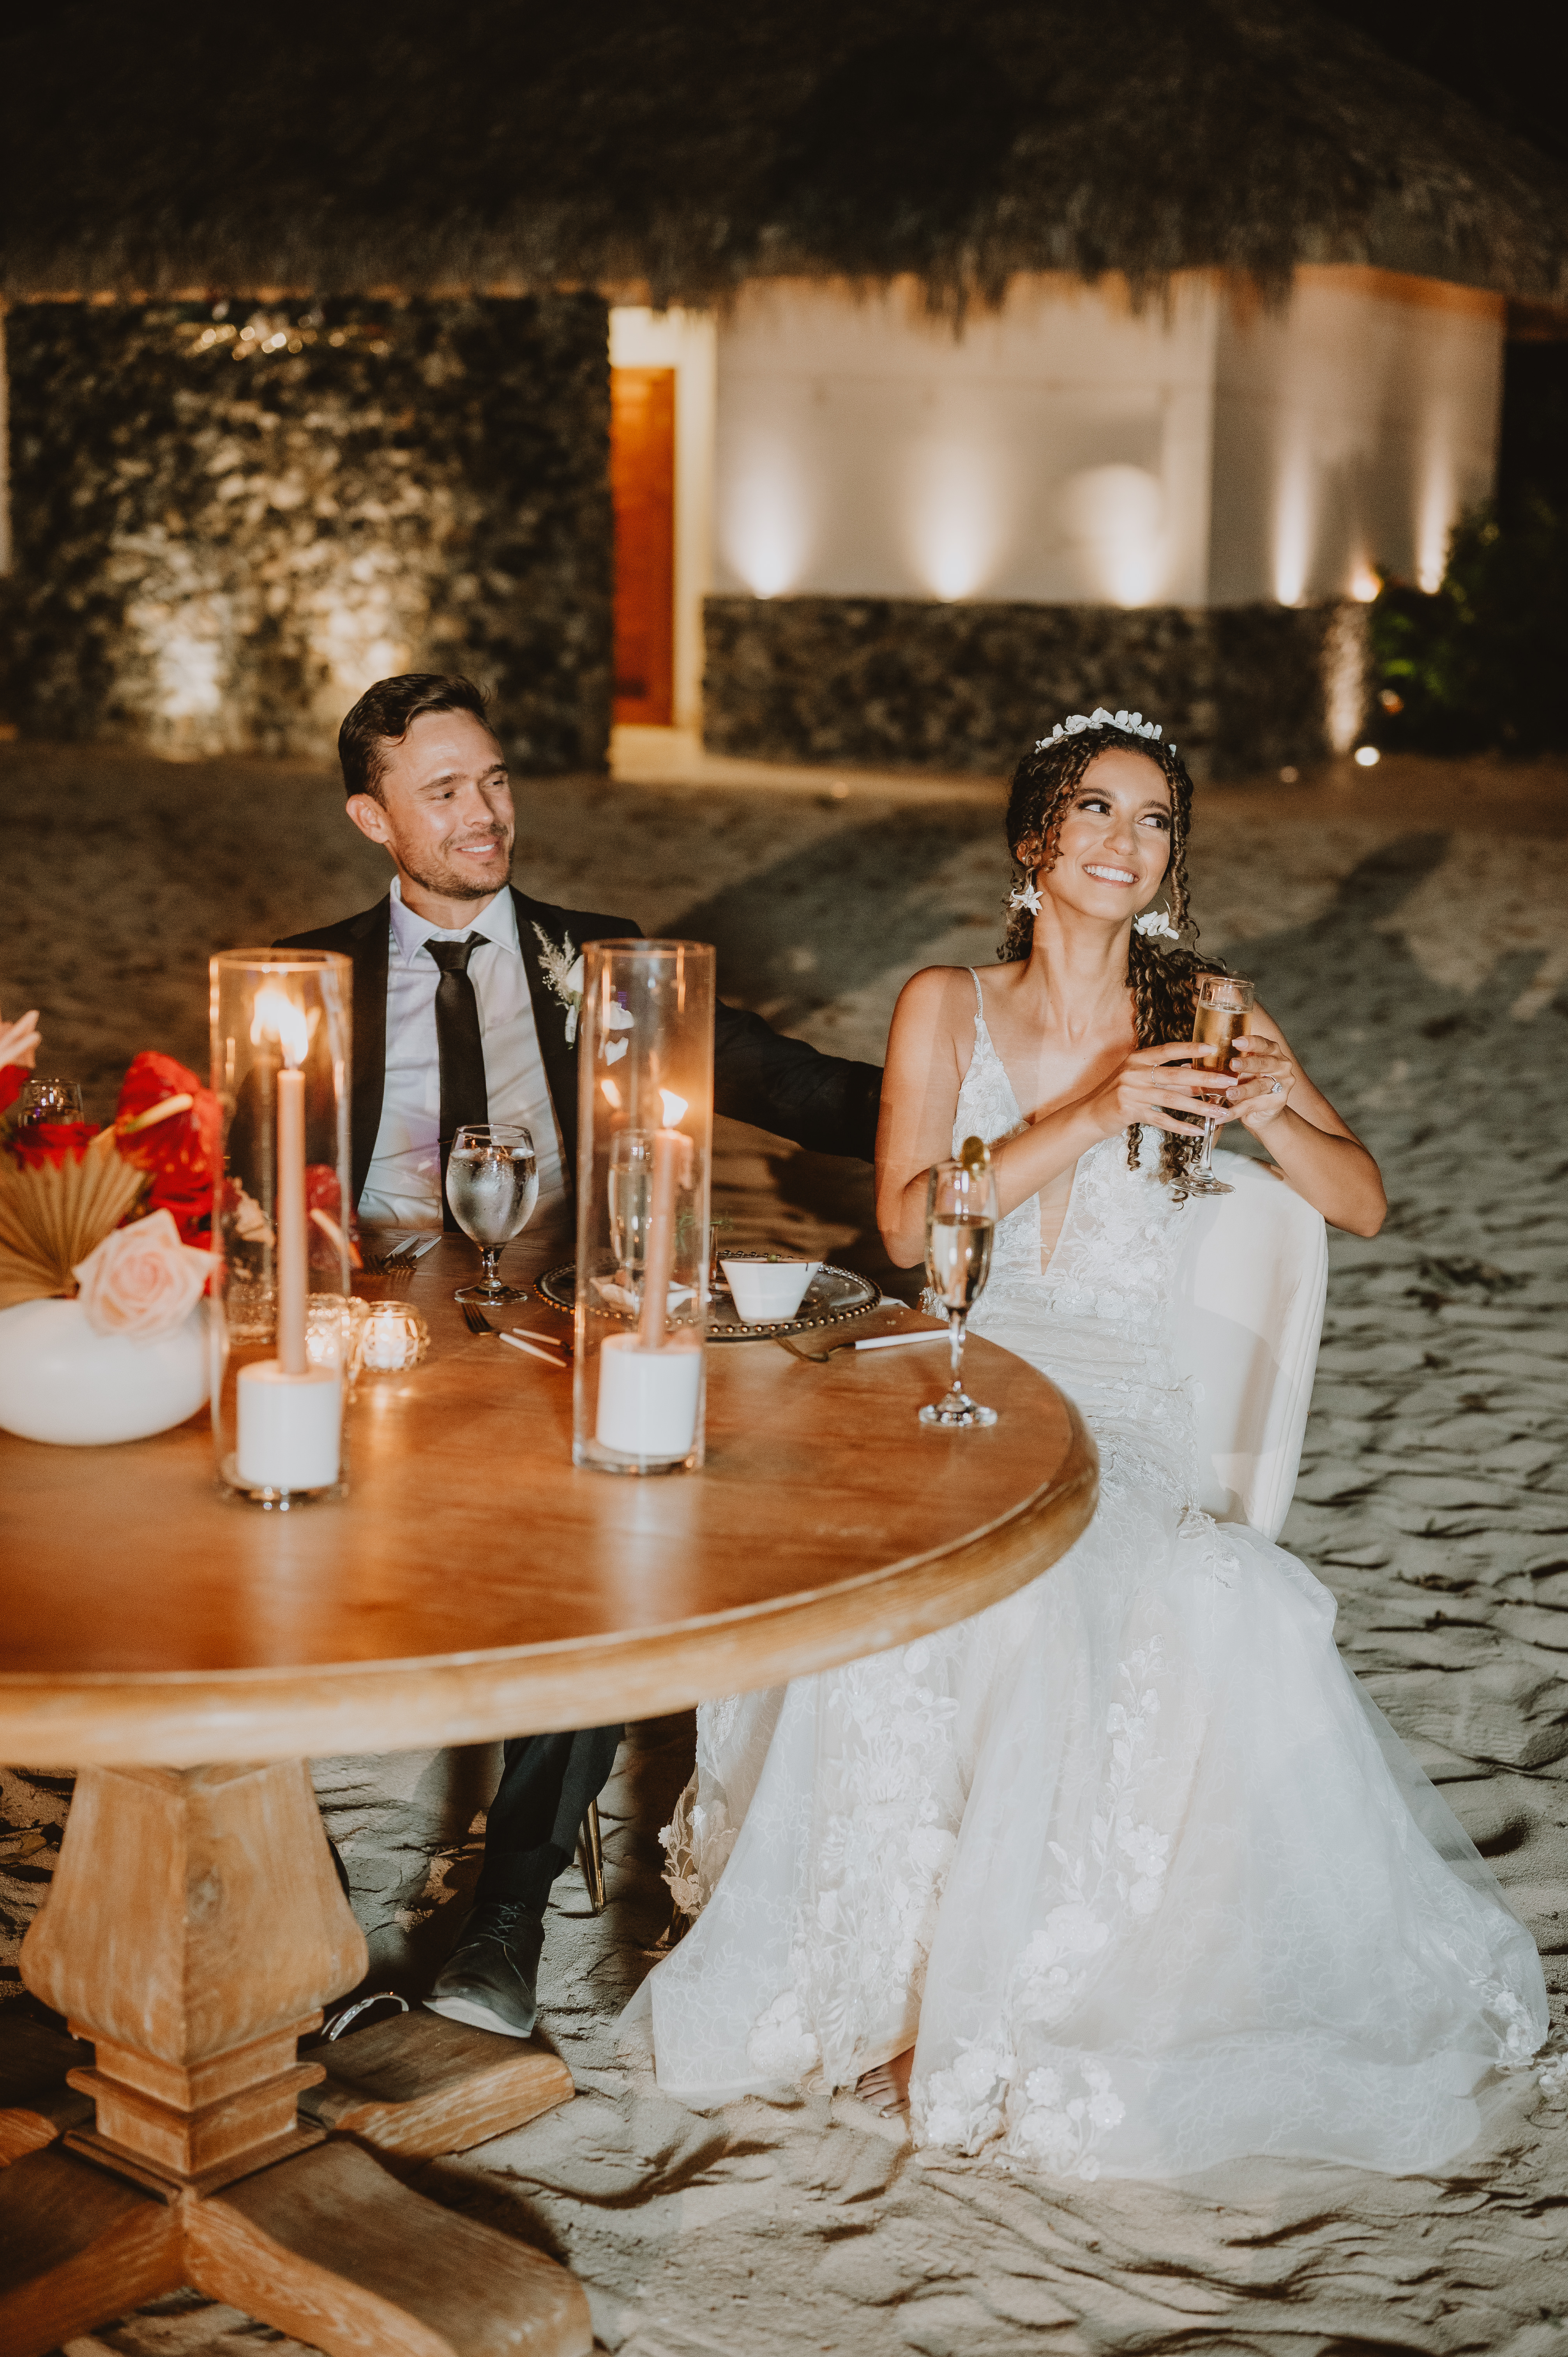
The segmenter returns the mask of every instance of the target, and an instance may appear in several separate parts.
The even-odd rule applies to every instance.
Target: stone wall
[[[533,772],[602,767],[607,748],[611,686],[612,528],[608,485],[607,307],[596,296],[553,295],[538,298],[392,302],[326,299],[257,311],[249,306],[39,304],[15,307],[4,320],[10,383],[13,573],[0,583],[0,717],[29,736],[137,742],[167,755],[329,752],[343,712],[372,678],[407,668],[467,671],[491,687],[510,758]]]
[[[722,596],[705,600],[704,743],[714,752],[773,759],[969,770],[1010,770],[1039,729],[1071,712],[1127,706],[1161,720],[1199,777],[1221,778],[1321,760],[1343,744],[1365,708],[1363,634],[1359,608],[1139,608],[811,597],[764,598]]]

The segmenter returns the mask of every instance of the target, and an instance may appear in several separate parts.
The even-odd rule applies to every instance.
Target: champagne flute
[[[1254,1004],[1254,985],[1250,980],[1231,975],[1209,974],[1197,977],[1193,1036],[1193,1067],[1223,1074],[1228,1069],[1234,1039],[1247,1029],[1247,1018]],[[1190,1195],[1224,1195],[1234,1190],[1213,1173],[1211,1160],[1217,1122],[1205,1115],[1203,1143],[1196,1160],[1187,1169],[1182,1182]]]
[[[456,1289],[454,1298],[487,1305],[502,1305],[526,1298],[526,1293],[501,1283],[496,1271],[500,1250],[529,1222],[539,1198],[537,1163],[532,1134],[521,1125],[465,1125],[457,1130],[447,1164],[446,1185],[446,1200],[460,1228],[481,1250],[481,1276],[477,1283]]]
[[[655,1139],[651,1131],[629,1130],[618,1133],[612,1138],[608,1183],[609,1235],[621,1283],[633,1292],[639,1292],[645,1263],[652,1198]]]
[[[922,1406],[918,1413],[922,1424],[950,1428],[970,1428],[995,1424],[996,1410],[974,1403],[963,1387],[961,1373],[968,1315],[988,1280],[997,1214],[997,1193],[988,1149],[980,1138],[967,1139],[960,1157],[933,1165],[928,1181],[926,1269],[930,1291],[948,1316],[951,1376],[950,1389],[939,1402]]]

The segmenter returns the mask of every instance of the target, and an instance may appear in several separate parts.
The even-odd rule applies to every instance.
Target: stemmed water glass
[[[532,1136],[525,1125],[465,1125],[457,1130],[448,1159],[446,1180],[446,1200],[460,1229],[481,1248],[481,1274],[478,1282],[457,1289],[454,1297],[484,1305],[502,1305],[526,1298],[526,1293],[500,1282],[496,1269],[501,1249],[529,1222],[538,1200],[538,1169]]]
[[[963,1387],[961,1373],[968,1315],[987,1282],[997,1216],[997,1190],[989,1154],[983,1141],[973,1137],[966,1142],[960,1158],[936,1163],[928,1176],[926,1267],[929,1292],[949,1319],[951,1386],[940,1401],[921,1407],[918,1419],[925,1425],[952,1428],[968,1428],[993,1425],[997,1411],[974,1403]]]
[[[1247,1029],[1247,1018],[1254,1004],[1254,985],[1250,980],[1233,975],[1208,974],[1197,976],[1195,998],[1192,1063],[1195,1069],[1226,1074],[1235,1038]],[[1234,1189],[1213,1173],[1211,1158],[1218,1121],[1204,1115],[1204,1136],[1199,1153],[1183,1175],[1182,1184],[1188,1195],[1226,1195]]]

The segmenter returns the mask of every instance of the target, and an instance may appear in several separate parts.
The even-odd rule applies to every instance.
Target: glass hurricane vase
[[[224,1493],[277,1510],[342,1492],[346,1480],[342,1415],[353,1372],[352,1313],[345,1307],[340,1325],[327,1315],[322,1296],[348,1304],[350,1297],[349,1082],[351,966],[346,956],[322,952],[254,949],[224,952],[211,960],[211,1072],[223,1114],[223,1159],[215,1204],[211,1403],[219,1484]]]
[[[673,941],[636,940],[592,943],[585,950],[580,1040],[574,1461],[600,1470],[638,1475],[694,1469],[703,1462],[714,1007],[714,952],[710,945]]]

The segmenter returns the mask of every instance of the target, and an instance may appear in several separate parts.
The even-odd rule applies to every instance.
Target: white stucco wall
[[[718,329],[714,583],[718,589],[1121,603],[1200,602],[1206,583],[1211,390],[1219,303],[1207,281],[1182,283],[1170,311],[1135,316],[1124,297],[1062,277],[1019,281],[1003,312],[974,317],[961,336],[923,317],[907,286],[857,299],[831,285],[792,281],[749,285]]]
[[[713,583],[717,590],[1146,605],[1295,601],[1369,591],[1372,563],[1431,576],[1459,506],[1491,488],[1504,329],[1500,299],[1365,270],[1305,271],[1284,314],[1241,308],[1220,278],[1198,273],[1176,280],[1169,302],[1135,314],[1118,283],[1090,290],[1066,276],[1017,281],[1003,312],[974,317],[961,336],[924,317],[908,286],[865,297],[814,281],[749,285],[717,328]]]
[[[1433,589],[1441,578],[1448,536],[1459,510],[1491,493],[1495,477],[1505,321],[1501,296],[1360,268],[1306,268],[1298,272],[1289,308],[1277,314],[1229,298],[1220,306],[1215,350],[1213,498],[1208,598],[1217,605],[1272,598],[1286,603],[1373,592],[1372,568],[1381,565]]]

